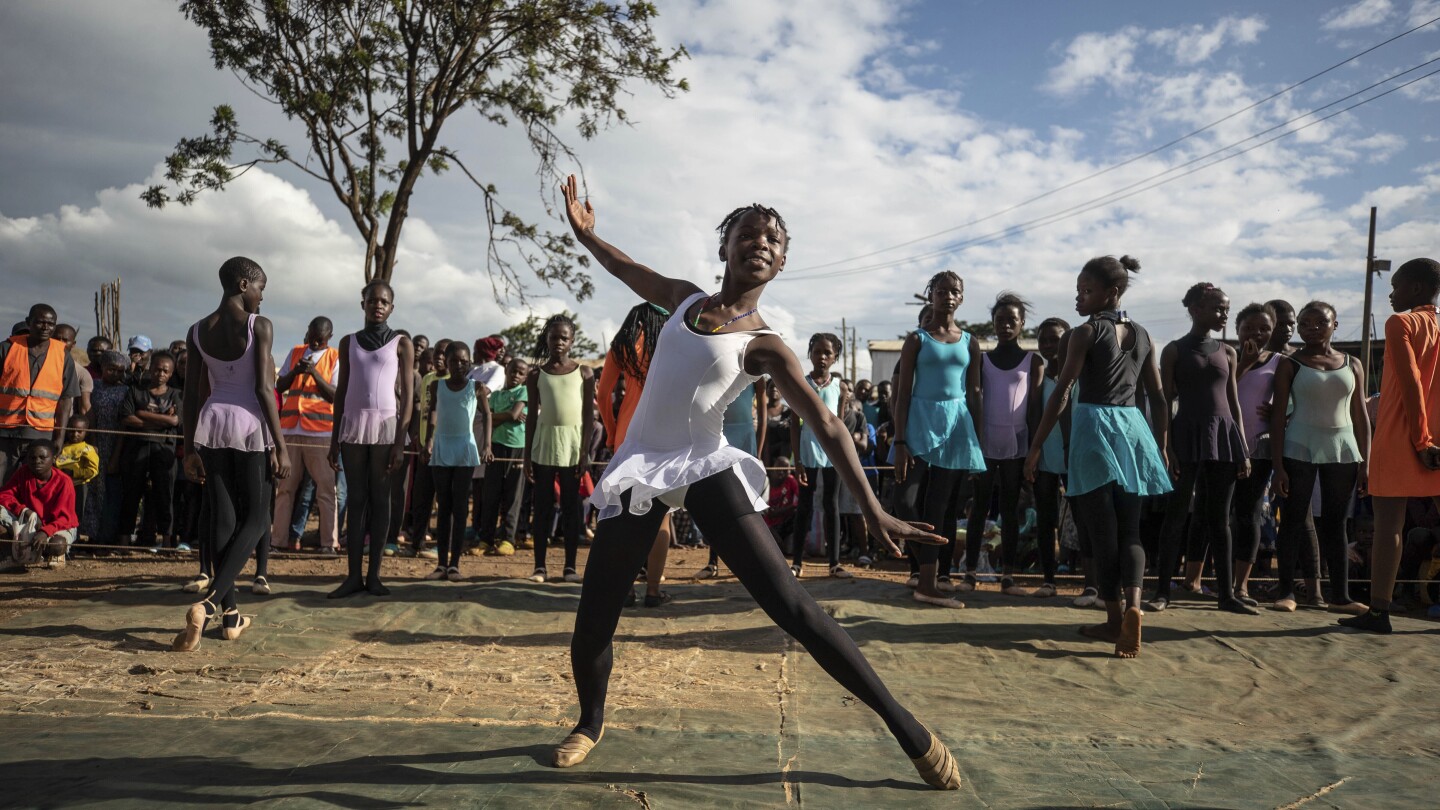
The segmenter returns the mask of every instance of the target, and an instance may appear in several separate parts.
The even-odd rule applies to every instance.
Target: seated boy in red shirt
[[[0,561],[0,570],[19,571],[45,560],[52,569],[64,566],[69,545],[74,542],[78,525],[75,509],[75,491],[71,478],[64,474],[57,474],[54,468],[54,449],[48,441],[32,442],[26,449],[23,463],[0,488],[0,529],[12,537],[10,559]]]

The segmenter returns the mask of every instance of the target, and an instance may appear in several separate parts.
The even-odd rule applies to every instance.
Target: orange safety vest
[[[30,341],[24,336],[17,335],[9,338],[11,346],[0,374],[0,428],[11,429],[28,427],[40,431],[54,431],[55,415],[64,387],[65,343],[50,338],[47,354],[37,378],[32,382],[28,350]]]
[[[298,377],[284,396],[280,413],[282,429],[289,430],[297,428],[310,432],[327,433],[333,431],[334,415],[333,403],[323,400],[313,375],[307,374]],[[339,357],[338,349],[328,347],[315,357],[314,372],[333,383]],[[308,349],[308,345],[303,344],[292,348],[287,365],[293,370]]]

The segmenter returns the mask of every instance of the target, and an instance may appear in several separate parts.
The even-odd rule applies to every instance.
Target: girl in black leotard
[[[947,748],[894,699],[849,637],[792,576],[762,517],[764,469],[756,458],[726,444],[721,431],[724,408],[746,383],[768,373],[780,393],[819,436],[843,481],[859,499],[870,532],[896,555],[895,539],[942,543],[942,538],[885,514],[867,485],[852,443],[842,423],[821,405],[793,354],[759,316],[758,303],[764,288],[784,267],[789,235],[778,213],[757,204],[736,210],[722,223],[719,256],[726,266],[721,292],[707,296],[689,281],[667,278],[639,264],[595,235],[594,208],[580,200],[573,176],[564,187],[569,219],[578,241],[609,271],[646,300],[673,313],[651,363],[647,384],[626,437],[591,500],[603,509],[587,568],[571,646],[572,667],[581,708],[578,725],[555,751],[554,765],[565,768],[582,762],[603,735],[605,700],[612,663],[611,642],[626,595],[647,554],[666,507],[684,505],[725,562],[770,617],[805,646],[820,665],[846,689],[879,714],[926,782],[939,789],[959,788],[959,771]],[[674,399],[686,388],[692,400],[678,407]]]
[[[1107,623],[1081,630],[1086,635],[1115,643],[1116,656],[1130,659],[1139,655],[1142,614],[1139,603],[1145,556],[1139,535],[1141,497],[1170,492],[1168,470],[1157,449],[1165,447],[1169,421],[1148,333],[1119,310],[1121,296],[1128,287],[1129,275],[1140,267],[1134,258],[1105,256],[1090,260],[1077,278],[1076,312],[1091,319],[1070,332],[1055,396],[1048,401],[1025,463],[1025,477],[1034,482],[1045,440],[1070,398],[1072,383],[1080,385],[1072,411],[1066,480],[1081,530],[1088,533],[1101,598],[1107,603]],[[1135,404],[1140,386],[1147,392],[1152,418],[1149,427]]]
[[[1146,607],[1159,612],[1169,605],[1170,587],[1193,498],[1193,515],[1186,560],[1186,589],[1198,592],[1206,554],[1205,543],[1212,544],[1220,610],[1247,615],[1258,615],[1257,609],[1235,598],[1232,573],[1233,547],[1229,516],[1235,481],[1250,474],[1249,453],[1242,430],[1234,349],[1211,338],[1209,333],[1223,329],[1228,319],[1229,298],[1216,286],[1203,282],[1192,286],[1182,301],[1193,321],[1190,333],[1166,346],[1161,358],[1161,376],[1167,400],[1179,402],[1169,435],[1175,490],[1169,497],[1161,533],[1156,592]]]

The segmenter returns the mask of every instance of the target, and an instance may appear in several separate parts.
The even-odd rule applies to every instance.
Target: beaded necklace
[[[758,312],[758,306],[740,315],[734,317],[722,324],[709,331],[712,334],[717,333],[722,329],[738,321]],[[700,318],[708,305],[718,297],[718,293],[710,296],[703,301],[697,313],[692,326],[698,331],[700,328]]]

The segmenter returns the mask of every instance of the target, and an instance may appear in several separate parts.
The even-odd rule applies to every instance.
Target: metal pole
[[[1366,380],[1370,381],[1372,342],[1371,333],[1373,286],[1375,255],[1375,243],[1377,208],[1372,206],[1370,210],[1369,230],[1367,252],[1362,322],[1361,353],[1362,366]]]

